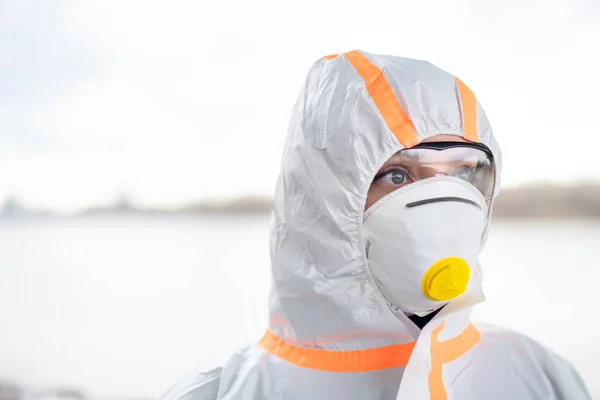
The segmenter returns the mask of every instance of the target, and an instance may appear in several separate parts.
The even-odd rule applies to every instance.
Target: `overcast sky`
[[[600,176],[600,50],[600,4],[597,0],[491,1],[462,0],[360,1],[345,0],[265,1],[165,1],[143,0],[66,1],[0,0],[0,199],[14,193],[30,206],[58,208],[67,212],[87,205],[111,202],[119,191],[127,192],[141,205],[175,206],[196,199],[251,194],[270,195],[273,189],[291,109],[309,66],[323,55],[356,49],[426,59],[460,77],[473,89],[484,106],[505,153],[504,183],[509,185],[538,180],[570,181]]]

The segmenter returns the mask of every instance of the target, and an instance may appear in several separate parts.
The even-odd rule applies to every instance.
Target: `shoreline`
[[[600,183],[593,182],[562,186],[551,184],[535,184],[503,190],[494,202],[493,218],[504,219],[587,219],[600,220]],[[135,205],[125,196],[121,196],[113,205],[103,206],[92,206],[77,212],[67,214],[48,210],[33,210],[23,206],[17,198],[9,197],[0,206],[0,219],[47,218],[73,218],[85,216],[121,215],[160,216],[171,216],[182,215],[191,217],[198,216],[230,216],[234,217],[271,215],[273,207],[273,199],[268,197],[252,196],[242,196],[235,199],[216,199],[192,202],[175,208],[141,207]]]

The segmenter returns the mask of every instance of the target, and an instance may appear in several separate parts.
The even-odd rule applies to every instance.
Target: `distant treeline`
[[[504,189],[494,203],[494,216],[512,218],[600,218],[600,183],[592,183],[590,184],[578,184],[563,186],[548,184],[540,184]],[[186,210],[194,212],[217,213],[270,213],[273,206],[272,198],[249,197],[239,199],[228,204],[218,203],[201,203],[190,206]]]
[[[531,218],[575,218],[579,217],[600,218],[600,184],[583,184],[563,186],[537,184],[503,190],[498,197],[494,205],[494,216],[498,217]]]
[[[496,200],[494,207],[494,216],[512,218],[595,218],[600,219],[600,183],[564,185],[538,184],[504,189]],[[232,201],[210,201],[198,202],[174,209],[148,209],[136,207],[124,195],[111,207],[96,207],[90,208],[80,213],[85,215],[110,213],[117,214],[224,214],[232,215],[239,214],[269,214],[273,208],[273,200],[267,197],[245,196]],[[51,216],[52,212],[27,210],[15,198],[8,198],[0,209],[0,216]]]

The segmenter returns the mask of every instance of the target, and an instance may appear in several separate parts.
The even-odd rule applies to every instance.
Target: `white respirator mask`
[[[424,316],[440,308],[467,291],[470,285],[480,285],[478,258],[488,224],[488,207],[485,198],[477,188],[463,179],[451,176],[434,176],[401,187],[381,199],[367,210],[364,215],[363,232],[369,272],[377,286],[389,302],[406,313]]]

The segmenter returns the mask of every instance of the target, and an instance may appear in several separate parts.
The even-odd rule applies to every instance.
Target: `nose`
[[[438,197],[436,198],[425,199],[409,203],[405,206],[408,208],[412,208],[429,204],[447,202],[457,202],[467,204],[476,207],[481,210],[483,208],[479,204],[474,201],[467,199],[459,197]]]

